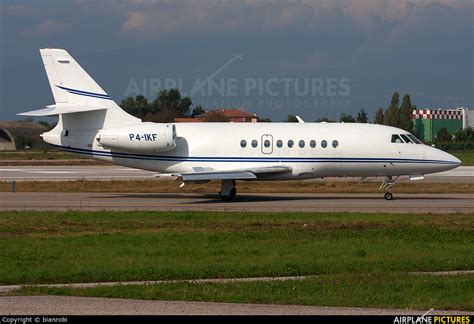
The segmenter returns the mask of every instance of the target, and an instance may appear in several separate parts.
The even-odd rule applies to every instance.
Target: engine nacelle
[[[147,122],[143,123],[100,130],[96,138],[99,144],[105,148],[136,152],[152,153],[155,152],[167,152],[173,150],[176,146],[176,129],[174,124],[163,124]]]

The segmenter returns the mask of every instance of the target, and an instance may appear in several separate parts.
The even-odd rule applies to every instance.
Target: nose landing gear
[[[221,185],[221,190],[219,193],[220,198],[224,201],[231,201],[235,198],[237,191],[235,187],[236,182],[233,180],[222,180]]]
[[[391,200],[393,199],[392,188],[395,183],[395,181],[400,177],[398,176],[394,179],[393,180],[392,176],[387,176],[381,185],[379,189],[383,189],[386,191],[384,195],[384,198],[387,200]]]

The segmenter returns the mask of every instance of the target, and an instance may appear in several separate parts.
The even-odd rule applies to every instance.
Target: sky
[[[342,112],[356,114],[363,107],[372,119],[377,108],[388,106],[393,92],[408,93],[418,108],[453,108],[462,106],[474,109],[473,61],[474,33],[473,17],[474,5],[472,0],[316,0],[312,1],[242,0],[223,1],[213,0],[100,0],[41,1],[1,0],[0,5],[0,119],[15,120],[19,112],[37,109],[54,103],[39,54],[38,48],[53,47],[66,49],[98,83],[109,94],[118,102],[128,96],[143,95],[152,101],[163,88],[177,88],[207,109],[220,108],[241,108],[277,122],[295,114],[309,121],[324,117],[337,120]]]

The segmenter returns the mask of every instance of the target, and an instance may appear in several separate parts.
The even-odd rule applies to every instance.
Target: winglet
[[[304,120],[299,116],[297,115],[295,116],[299,123],[305,123]]]

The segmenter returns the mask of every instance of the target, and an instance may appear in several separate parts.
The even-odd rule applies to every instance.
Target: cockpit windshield
[[[394,143],[403,143],[403,141],[400,137],[399,135],[395,134],[393,134],[392,137],[391,142]]]
[[[407,134],[407,135],[411,140],[417,144],[422,144],[422,143],[418,138],[411,134]]]
[[[408,133],[409,134],[392,134],[391,142],[394,143],[398,143],[423,144],[420,140],[413,135]]]
[[[400,134],[400,135],[406,143],[410,143],[412,144],[414,143],[408,136],[404,134]]]

